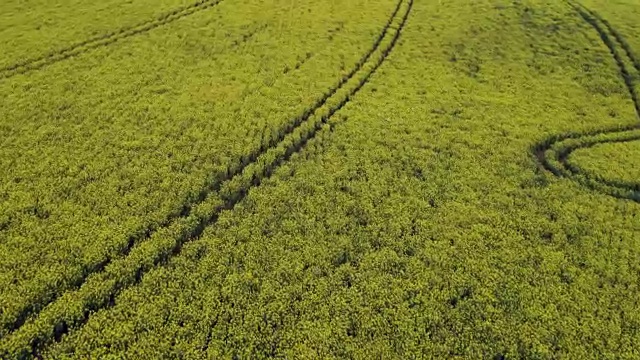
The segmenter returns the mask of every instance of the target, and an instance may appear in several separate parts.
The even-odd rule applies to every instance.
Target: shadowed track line
[[[540,168],[550,172],[558,177],[567,177],[591,189],[617,198],[634,201],[640,203],[640,183],[630,183],[606,179],[599,176],[592,176],[578,166],[570,163],[569,158],[573,151],[584,148],[589,148],[601,143],[619,143],[640,140],[640,136],[629,132],[640,130],[640,122],[629,126],[609,128],[580,133],[569,133],[550,137],[535,145],[533,149],[534,156]],[[609,50],[615,60],[630,96],[637,116],[640,121],[640,103],[636,89],[636,83],[632,71],[636,72],[636,78],[640,73],[640,61],[635,57],[631,48],[618,31],[607,21],[593,11],[576,2],[568,0],[569,5],[574,8],[586,23],[593,27]],[[590,137],[597,137],[590,141],[584,140]],[[626,59],[632,66],[628,67],[625,61]],[[623,49],[624,53],[620,53],[619,49]],[[610,135],[616,138],[606,138]]]
[[[21,74],[40,69],[47,66],[101,47],[107,46],[120,40],[144,33],[177,20],[193,14],[213,7],[224,0],[201,0],[190,5],[181,7],[172,11],[168,12],[150,20],[145,21],[132,26],[124,27],[118,30],[74,44],[39,57],[29,59],[15,64],[0,68],[0,79],[5,78],[9,78]]]
[[[357,93],[384,61],[395,46],[413,5],[413,0],[400,0],[373,46],[356,65],[352,71],[311,108],[290,123],[271,146],[265,146],[228,174],[223,180],[211,186],[200,203],[189,205],[188,213],[163,233],[141,243],[139,247],[131,245],[126,254],[114,261],[102,271],[87,279],[79,289],[65,294],[0,342],[0,356],[24,358],[41,357],[41,351],[50,343],[59,341],[68,331],[83,326],[89,319],[91,313],[114,305],[116,296],[125,289],[140,282],[144,274],[155,267],[165,264],[173,257],[179,254],[184,244],[198,239],[208,225],[214,224],[223,210],[231,210],[246,197],[250,189],[254,188],[271,175],[276,168],[305,146],[334,114],[350,101],[351,96]],[[399,14],[404,4],[404,14]],[[216,199],[216,192],[221,192]],[[205,210],[211,205],[211,210]]]

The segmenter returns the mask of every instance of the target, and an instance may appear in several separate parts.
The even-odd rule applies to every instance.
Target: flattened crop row
[[[235,166],[230,167],[225,177],[201,193],[199,201],[187,206],[182,217],[177,218],[170,225],[148,233],[147,241],[133,242],[122,258],[107,261],[103,270],[89,275],[79,289],[66,292],[12,333],[0,340],[0,357],[15,358],[39,357],[43,349],[49,344],[60,340],[67,332],[84,324],[93,312],[113,306],[117,295],[128,287],[140,282],[144,274],[155,267],[164,264],[172,257],[179,254],[184,244],[198,239],[208,225],[215,223],[223,210],[230,210],[248,194],[249,190],[268,178],[279,165],[304,147],[308,140],[314,137],[327,121],[357,93],[384,61],[394,47],[407,20],[414,0],[400,0],[389,20],[385,25],[373,46],[347,75],[312,107],[293,120],[280,133],[278,137],[263,145],[258,151],[245,157]]]
[[[178,8],[174,10],[161,15],[155,18],[96,37],[88,39],[83,41],[36,58],[29,59],[6,67],[0,68],[0,78],[8,78],[31,71],[40,69],[44,67],[87,52],[91,50],[109,45],[123,39],[144,33],[182,18],[213,7],[224,0],[200,0],[192,4]]]
[[[590,174],[569,161],[570,154],[577,149],[588,148],[601,143],[627,142],[640,140],[640,122],[629,126],[603,129],[582,133],[570,133],[551,137],[537,144],[533,150],[536,159],[540,167],[559,177],[565,177],[570,178],[591,189],[618,198],[631,200],[640,203],[640,184],[617,181],[603,178],[594,174]],[[594,28],[613,56],[632,100],[639,121],[640,119],[640,102],[638,98],[638,81],[640,74],[640,61],[635,57],[631,48],[618,31],[608,22],[596,13],[573,1],[567,1],[590,26]]]

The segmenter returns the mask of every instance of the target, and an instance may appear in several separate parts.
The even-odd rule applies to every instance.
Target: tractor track
[[[580,133],[568,133],[550,137],[535,145],[533,149],[534,156],[540,168],[549,172],[558,177],[569,178],[595,191],[621,199],[629,200],[640,203],[640,183],[629,183],[607,179],[589,174],[581,168],[570,162],[570,156],[573,151],[605,143],[616,143],[640,140],[640,135],[632,135],[634,131],[640,130],[640,102],[632,74],[635,70],[636,75],[640,76],[640,61],[635,57],[631,48],[621,35],[609,22],[593,11],[572,0],[567,0],[568,4],[575,9],[585,22],[589,24],[597,33],[612,55],[618,67],[634,106],[635,112],[639,122],[626,126],[612,127]],[[616,136],[608,139],[607,136]]]
[[[107,46],[120,40],[141,34],[204,10],[214,7],[224,0],[200,0],[189,5],[178,8],[149,20],[92,38],[83,41],[58,50],[54,51],[42,56],[29,59],[4,67],[0,68],[0,79],[6,79],[21,74],[40,69],[72,57],[80,55],[101,47]]]
[[[394,48],[407,21],[413,6],[413,0],[399,0],[392,14],[371,48],[360,60],[355,67],[310,108],[294,119],[282,130],[277,138],[262,146],[257,151],[242,158],[237,166],[230,167],[225,175],[200,192],[197,201],[186,205],[178,218],[182,223],[176,225],[176,237],[166,244],[158,242],[157,248],[152,248],[155,230],[146,230],[141,238],[129,240],[127,247],[118,258],[105,260],[93,272],[86,274],[75,289],[69,289],[46,305],[12,332],[0,340],[0,357],[19,358],[41,357],[42,352],[49,344],[58,342],[70,331],[81,327],[89,320],[91,313],[114,306],[116,296],[125,289],[139,283],[146,272],[163,265],[180,253],[184,244],[199,239],[206,227],[216,223],[220,214],[226,210],[231,210],[248,195],[249,190],[258,186],[294,154],[302,150],[308,142],[326,125],[328,120],[348,102],[368,81]],[[196,207],[204,203],[215,193],[220,193],[221,202],[205,215],[199,214]],[[141,254],[152,253],[141,262],[136,260],[138,248]],[[126,269],[125,274],[119,269]],[[175,224],[168,224],[166,228]]]

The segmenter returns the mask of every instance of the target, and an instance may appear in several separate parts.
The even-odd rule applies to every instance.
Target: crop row
[[[207,225],[215,222],[220,212],[232,208],[245,197],[250,188],[255,187],[281,163],[303,147],[322,127],[366,82],[393,49],[410,12],[412,1],[400,1],[373,46],[347,75],[310,109],[292,121],[270,144],[247,156],[234,167],[230,167],[226,178],[212,188],[220,193],[212,192],[203,195],[203,200],[192,206],[179,218],[168,226],[149,234],[149,239],[127,249],[127,255],[106,265],[103,271],[89,275],[78,291],[64,293],[59,299],[48,306],[32,321],[28,321],[16,331],[3,339],[0,345],[3,354],[12,357],[37,356],[43,347],[49,343],[60,339],[69,329],[81,326],[89,317],[91,312],[113,305],[116,295],[125,288],[138,282],[149,269],[164,263],[173,256],[179,253],[184,243],[197,239]]]
[[[42,56],[29,59],[7,66],[0,68],[0,78],[7,78],[30,71],[39,69],[74,56],[82,54],[94,49],[105,46],[126,38],[144,33],[156,28],[193,14],[210,8],[220,3],[223,0],[200,0],[192,4],[178,8],[149,20],[144,21],[132,26],[124,27],[114,31],[76,43],[67,47],[49,53]]]
[[[596,191],[602,192],[615,197],[640,202],[640,183],[622,182],[610,179],[606,179],[601,176],[587,172],[577,165],[570,162],[569,157],[574,150],[590,148],[597,144],[635,141],[640,140],[640,123],[637,123],[629,126],[601,129],[583,133],[572,133],[551,137],[535,146],[534,152],[540,166],[556,176],[570,178]],[[615,60],[631,99],[637,116],[640,122],[640,103],[638,96],[638,89],[640,89],[640,61],[634,56],[634,52],[624,38],[611,24],[596,13],[576,2],[570,0],[569,3],[589,25],[595,29]]]

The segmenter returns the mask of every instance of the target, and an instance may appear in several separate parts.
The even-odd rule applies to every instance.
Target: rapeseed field
[[[640,359],[640,2],[631,0],[177,0],[3,0],[0,7],[0,359],[198,359],[327,358],[350,359],[556,359]]]

